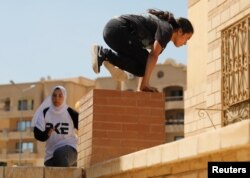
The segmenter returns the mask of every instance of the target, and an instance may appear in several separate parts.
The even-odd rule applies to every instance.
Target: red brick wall
[[[99,162],[117,157],[146,148],[165,143],[165,134],[164,99],[163,94],[159,93],[137,92],[109,90],[98,90],[93,90],[80,100],[80,108],[79,127],[78,166],[83,167],[89,167],[89,166]]]

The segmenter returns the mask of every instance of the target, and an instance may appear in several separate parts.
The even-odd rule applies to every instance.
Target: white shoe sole
[[[92,66],[93,70],[97,75],[100,71],[98,69],[98,55],[97,57],[98,51],[98,45],[93,45],[91,50],[92,60]]]
[[[128,79],[128,75],[122,70],[112,64],[107,61],[104,61],[103,63],[106,68],[110,73],[113,79],[119,81],[124,81]]]

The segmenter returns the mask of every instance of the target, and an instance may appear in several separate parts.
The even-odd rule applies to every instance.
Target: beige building
[[[43,159],[44,147],[42,143],[34,139],[31,127],[31,119],[36,109],[50,92],[52,87],[59,84],[64,86],[67,90],[68,95],[67,102],[70,106],[75,107],[78,100],[93,88],[102,89],[108,89],[129,90],[136,91],[137,83],[137,78],[131,75],[130,76],[129,80],[121,83],[114,81],[111,77],[97,78],[95,81],[80,77],[71,79],[59,80],[45,80],[37,82],[16,84],[12,83],[0,86],[0,109],[0,118],[1,122],[0,129],[0,161],[4,162],[8,162],[9,165],[19,164],[26,165],[43,165]],[[184,137],[184,130],[183,126],[184,120],[184,108],[183,93],[186,87],[186,67],[181,64],[176,64],[174,60],[166,60],[165,63],[157,65],[153,73],[151,80],[152,85],[156,86],[160,92],[164,92],[166,97],[165,107],[166,111],[166,142],[170,142]]]
[[[189,17],[194,25],[195,33],[188,44],[187,83],[187,89],[185,93],[185,136],[187,137],[218,128],[220,128],[242,120],[249,119],[250,115],[250,89],[250,42],[250,0],[189,0]]]

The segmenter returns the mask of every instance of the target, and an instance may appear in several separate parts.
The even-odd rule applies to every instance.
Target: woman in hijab
[[[44,164],[46,166],[61,167],[65,167],[76,166],[77,160],[77,140],[76,129],[78,129],[78,113],[66,104],[66,98],[67,96],[65,88],[61,86],[57,86],[52,89],[51,94],[44,102],[41,106],[44,108],[39,107],[39,111],[35,114],[33,118],[34,130],[34,136],[38,141],[46,142]],[[45,103],[46,103],[48,107],[44,107]]]

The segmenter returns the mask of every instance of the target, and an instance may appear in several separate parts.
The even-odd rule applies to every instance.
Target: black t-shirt
[[[173,27],[168,22],[161,19],[160,19],[154,15],[148,13],[144,15],[123,15],[119,17],[123,19],[124,19],[133,25],[144,47],[149,48],[153,45],[154,41],[157,40],[160,44],[163,49],[165,48],[167,44],[171,39],[171,38],[173,31]]]

